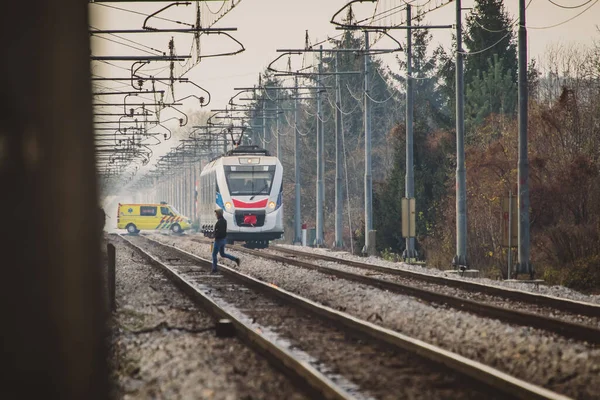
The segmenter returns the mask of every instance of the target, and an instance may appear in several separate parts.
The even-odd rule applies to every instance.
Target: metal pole
[[[281,160],[281,155],[280,150],[281,152],[280,144],[281,146],[280,137],[280,130],[279,109],[279,90],[277,90],[276,101],[275,100],[276,105],[275,109],[276,123],[275,131],[276,137],[276,154],[278,159]]]
[[[518,236],[519,240],[517,273],[529,273],[532,280],[534,276],[534,271],[530,259],[529,203],[528,168],[529,170],[528,155],[528,133],[527,129],[528,117],[528,99],[527,76],[527,45],[526,12],[525,0],[519,0],[519,16],[520,16],[518,40],[519,74],[518,72],[519,114],[518,126],[519,128],[519,136],[518,187],[519,203]]]
[[[457,154],[456,185],[456,243],[457,247],[456,254],[453,260],[453,265],[457,268],[462,269],[466,269],[467,264],[466,241],[467,243],[466,196],[466,175],[465,160],[464,137],[464,81],[463,60],[462,37],[462,11],[461,0],[456,0],[456,19],[457,39],[456,62],[456,132]]]
[[[369,49],[369,33],[365,30],[365,44],[364,67],[364,118],[365,140],[365,173],[364,180],[365,202],[365,245],[362,253],[371,254],[374,252],[373,243],[371,243],[371,235],[368,234],[373,229],[372,220],[372,186],[371,163],[371,129],[370,108],[371,106],[369,96],[370,87],[369,86],[369,57],[368,53]]]
[[[336,138],[336,145],[335,149],[336,153],[336,169],[335,192],[335,238],[334,247],[340,248],[343,247],[343,235],[342,237],[343,228],[342,224],[343,218],[342,178],[342,144],[341,140],[342,134],[341,94],[340,84],[340,80],[338,72],[339,62],[339,53],[336,51],[335,58],[335,70],[336,74],[335,91],[335,103],[336,107],[335,114]]]
[[[264,89],[263,88],[264,92],[262,102],[262,137],[263,145],[264,149],[267,149],[266,134],[267,130],[266,129],[266,114],[265,116],[266,110],[266,90]],[[262,85],[262,78],[259,74],[259,87],[263,86]]]
[[[509,202],[508,209],[509,207],[508,218],[508,253],[507,260],[508,264],[507,269],[507,275],[508,279],[511,279],[512,252],[512,196],[512,189],[509,193]]]
[[[195,224],[197,221],[197,216],[198,212],[197,207],[198,185],[197,178],[198,180],[197,171],[197,166],[194,162],[193,166],[193,170],[192,174],[194,189],[193,209],[193,213],[191,217],[192,220]]]
[[[413,142],[413,124],[414,96],[413,86],[414,84],[412,77],[412,29],[407,29],[407,83],[406,88],[407,92],[406,97],[406,160],[405,197],[409,199],[414,197],[414,179]],[[403,256],[404,259],[416,258],[415,245],[414,237],[406,237],[406,247]],[[407,17],[407,26],[411,27],[411,5],[406,5]],[[410,212],[409,215],[409,223],[410,225]],[[409,232],[411,231],[409,225]]]
[[[190,193],[189,189],[190,177],[190,171],[189,166],[185,166],[184,187],[185,210],[184,215],[189,217],[191,215],[190,208]]]
[[[300,152],[300,136],[298,130],[298,97],[299,93],[298,88],[298,78],[295,76],[294,103],[294,136],[295,150],[294,155],[295,177],[295,217],[294,221],[295,229],[295,239],[294,243],[296,244],[301,242],[301,205],[300,158],[299,154]]]
[[[324,233],[323,224],[323,205],[324,197],[323,193],[324,189],[323,178],[324,171],[323,170],[324,164],[323,159],[324,147],[323,149],[324,142],[323,138],[322,93],[321,81],[322,67],[322,46],[320,46],[319,56],[317,94],[317,166],[316,211],[316,233],[315,246],[322,246]]]

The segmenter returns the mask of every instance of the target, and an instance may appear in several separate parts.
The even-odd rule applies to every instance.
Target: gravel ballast
[[[390,293],[371,287],[328,276],[320,273],[242,254],[240,271],[320,303],[381,325],[489,365],[519,378],[575,398],[600,398],[600,350],[526,327],[516,327],[494,320],[482,318],[458,311],[426,304],[409,297]],[[210,258],[210,248],[208,244],[195,242],[192,235],[179,237],[152,235],[153,238],[176,246],[205,258]]]
[[[171,249],[162,247],[139,237],[129,237],[131,241],[188,279],[220,305],[235,315],[242,314],[254,330],[265,332],[281,346],[285,347],[297,357],[308,362],[344,389],[361,399],[375,398],[385,400],[393,400],[398,398],[415,399],[454,399],[505,398],[502,394],[486,395],[490,388],[476,387],[462,376],[447,368],[422,359],[408,352],[387,348],[370,339],[355,337],[324,320],[275,298],[267,296],[232,279],[226,274],[216,276],[208,274],[209,266],[199,266],[197,262]]]
[[[116,238],[109,241],[116,246],[117,289],[117,310],[113,315],[113,332],[111,343],[110,363],[112,370],[113,398],[132,399],[160,398],[165,399],[307,399],[290,381],[278,371],[274,370],[266,360],[254,352],[236,338],[219,338],[215,336],[214,321],[182,294],[154,267],[148,265],[139,253]]]
[[[394,262],[385,260],[375,256],[365,257],[359,257],[346,252],[338,251],[331,251],[327,249],[295,246],[294,245],[281,245],[271,246],[276,249],[278,247],[287,248],[298,251],[303,251],[337,257],[343,259],[361,262],[385,267],[410,271],[436,276],[441,276],[449,279],[466,280],[488,285],[519,290],[562,298],[586,302],[600,304],[600,295],[587,295],[562,286],[549,286],[542,284],[535,284],[496,280],[486,278],[458,277],[453,273],[449,273],[442,270],[427,267],[419,265],[414,265],[401,262]]]

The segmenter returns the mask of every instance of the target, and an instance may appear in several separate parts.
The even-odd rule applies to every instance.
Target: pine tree
[[[493,61],[488,59],[488,69],[484,72],[477,75],[468,85],[466,89],[466,96],[465,117],[468,128],[474,128],[482,124],[487,116],[491,114],[514,114],[517,104],[517,86],[513,78],[513,71],[504,69],[504,60],[495,55]],[[470,132],[474,129],[468,129]]]
[[[466,20],[466,28],[464,38],[465,47],[469,54],[465,58],[465,82],[467,86],[484,76],[499,76],[504,77],[508,76],[512,82],[516,83],[518,67],[517,53],[513,29],[513,23],[505,10],[502,0],[477,0],[476,5]],[[500,112],[499,108],[491,107],[488,113],[477,112],[485,117],[491,113],[496,113]],[[516,101],[513,108],[504,107],[501,112],[511,114],[515,112]],[[489,72],[494,70],[497,66],[494,59],[501,60],[501,71],[495,71],[490,75]],[[515,100],[517,95],[515,85],[514,90]],[[491,91],[502,91],[498,88]]]

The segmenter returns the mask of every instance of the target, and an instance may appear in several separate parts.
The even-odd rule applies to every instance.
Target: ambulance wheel
[[[171,228],[172,232],[178,234],[182,232],[182,230],[179,224],[174,224]]]
[[[126,229],[129,234],[134,234],[138,232],[136,225],[131,223],[126,226]]]

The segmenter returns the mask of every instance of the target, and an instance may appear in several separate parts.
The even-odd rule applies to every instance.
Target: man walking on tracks
[[[221,257],[227,258],[234,261],[239,267],[240,263],[240,259],[233,256],[229,254],[225,253],[225,249],[227,229],[227,222],[223,216],[223,210],[219,208],[215,210],[215,212],[217,219],[214,229],[214,242],[212,254],[212,273],[217,273],[217,254],[221,254]]]

